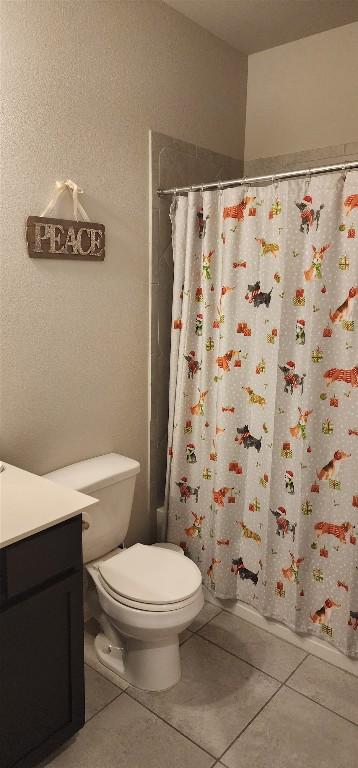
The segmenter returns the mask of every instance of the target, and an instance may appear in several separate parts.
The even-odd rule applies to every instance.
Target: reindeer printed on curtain
[[[358,172],[352,171],[345,178],[340,172],[261,187],[240,187],[176,197],[171,208],[175,273],[173,303],[169,431],[166,502],[169,510],[168,540],[179,544],[201,569],[204,583],[219,597],[240,599],[298,632],[315,634],[351,656],[358,655],[358,352],[357,337],[358,277]]]

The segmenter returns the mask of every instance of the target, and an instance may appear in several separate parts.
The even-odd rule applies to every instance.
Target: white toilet
[[[138,543],[126,549],[118,548],[124,542],[129,526],[136,476],[141,468],[138,462],[115,453],[110,453],[65,467],[45,475],[50,480],[94,496],[100,502],[83,513],[83,559],[91,578],[85,600],[89,601],[102,630],[95,639],[97,657],[103,665],[138,688],[151,691],[164,690],[174,685],[180,678],[179,634],[193,621],[203,606],[203,595],[200,571],[196,565],[184,555],[179,547],[169,544],[145,545]]]

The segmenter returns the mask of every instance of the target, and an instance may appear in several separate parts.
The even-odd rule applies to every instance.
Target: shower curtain
[[[171,210],[173,233],[174,281],[171,350],[170,402],[166,502],[168,510],[168,540],[179,544],[200,568],[204,583],[220,598],[238,598],[298,632],[315,634],[351,656],[358,655],[358,363],[356,310],[358,306],[358,172],[351,171],[263,185],[191,193],[174,198]]]

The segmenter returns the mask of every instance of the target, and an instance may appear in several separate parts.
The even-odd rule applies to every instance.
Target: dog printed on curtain
[[[350,656],[358,655],[358,356],[357,333],[358,281],[358,173],[353,171],[344,176],[340,173],[264,186],[189,193],[172,201],[174,276],[168,460],[167,474],[168,540],[179,544],[200,567],[205,584],[220,598],[238,598],[300,633],[311,633],[330,642]]]

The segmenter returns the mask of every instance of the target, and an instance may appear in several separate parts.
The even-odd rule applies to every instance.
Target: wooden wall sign
[[[29,256],[33,258],[45,258],[75,260],[105,260],[105,228],[102,224],[83,221],[77,221],[31,216],[27,218],[26,237]]]

